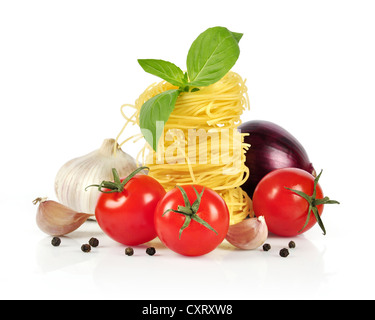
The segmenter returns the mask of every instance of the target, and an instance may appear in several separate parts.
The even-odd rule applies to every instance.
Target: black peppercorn
[[[91,250],[91,246],[88,244],[84,244],[81,246],[81,250],[84,252],[90,252]]]
[[[153,247],[149,247],[146,249],[146,253],[151,256],[153,256],[156,252],[155,248]]]
[[[271,249],[271,245],[267,243],[263,245],[263,250],[265,251],[269,251]]]
[[[290,249],[291,248],[295,248],[296,246],[295,242],[294,241],[290,241],[288,245]]]
[[[284,248],[280,250],[280,256],[283,257],[287,257],[289,254],[289,250],[286,248]]]
[[[128,246],[125,250],[125,253],[127,256],[131,256],[135,253],[134,252],[133,248],[129,247]]]
[[[95,238],[91,238],[89,241],[89,245],[91,245],[93,247],[97,247],[99,244],[99,240]]]
[[[60,245],[61,243],[61,239],[58,237],[53,237],[52,241],[51,239],[51,244],[56,247]]]

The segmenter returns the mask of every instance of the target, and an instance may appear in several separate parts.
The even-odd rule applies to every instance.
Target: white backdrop
[[[246,0],[162,1],[0,1],[0,133],[2,147],[1,166],[2,189],[0,206],[1,226],[0,299],[49,299],[51,290],[55,289],[56,298],[71,299],[96,297],[106,299],[265,299],[296,298],[353,299],[374,298],[373,226],[374,222],[373,189],[373,145],[374,129],[372,112],[375,106],[375,41],[375,2],[362,0],[350,1],[252,1]],[[243,121],[258,119],[273,121],[291,132],[305,147],[317,171],[324,169],[321,184],[326,195],[341,202],[339,206],[327,205],[323,216],[327,232],[325,237],[317,226],[295,240],[298,246],[287,259],[281,259],[276,251],[290,239],[269,238],[275,250],[266,254],[259,250],[248,252],[230,250],[225,244],[207,256],[191,259],[174,254],[155,242],[159,254],[151,258],[141,252],[130,259],[123,254],[123,247],[102,235],[95,224],[87,225],[65,238],[62,247],[52,248],[49,237],[42,233],[35,224],[36,207],[30,202],[38,196],[47,196],[54,200],[54,178],[61,165],[72,158],[83,155],[99,147],[104,138],[116,137],[123,124],[120,108],[123,103],[132,103],[148,85],[159,80],[140,69],[137,58],[153,58],[169,60],[184,68],[187,52],[193,40],[205,29],[219,25],[244,34],[240,42],[241,56],[233,69],[247,79],[251,110],[243,115]],[[95,234],[103,245],[85,256],[79,249],[81,242]],[[191,268],[200,271],[183,281],[181,277]],[[135,156],[138,149],[130,143],[124,150]]]

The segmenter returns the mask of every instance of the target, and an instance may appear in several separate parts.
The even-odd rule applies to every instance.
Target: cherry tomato
[[[103,192],[99,197],[96,207],[95,213],[96,219],[101,229],[114,240],[125,245],[138,245],[152,240],[157,236],[154,224],[154,215],[157,204],[162,199],[166,192],[160,183],[151,177],[141,174],[130,176],[126,179],[120,179],[115,176],[115,182],[102,182],[102,185],[95,185]],[[116,189],[115,185],[119,187],[118,183],[123,184],[123,189]]]
[[[339,203],[324,196],[322,189],[318,182],[321,172],[316,178],[302,169],[294,168],[284,168],[275,170],[266,175],[259,183],[255,189],[253,197],[253,204],[255,215],[264,217],[268,227],[269,231],[277,235],[286,237],[295,236],[304,232],[312,228],[318,222],[325,235],[326,232],[320,216],[322,215],[324,204],[335,203]]]
[[[224,200],[214,190],[197,185],[187,185],[183,186],[179,186],[169,191],[159,203],[155,212],[155,223],[157,235],[164,244],[170,249],[182,255],[189,256],[198,256],[206,254],[215,249],[224,239],[228,231],[229,225],[229,213],[228,208]]]

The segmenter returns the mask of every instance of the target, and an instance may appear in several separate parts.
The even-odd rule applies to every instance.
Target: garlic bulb
[[[76,211],[91,214],[95,214],[95,208],[100,192],[94,188],[90,188],[85,191],[86,187],[92,184],[100,183],[104,180],[113,180],[112,168],[115,168],[118,172],[120,177],[126,177],[137,168],[136,160],[119,148],[117,142],[113,139],[105,139],[100,148],[88,154],[71,160],[62,166],[58,172],[55,181],[55,190],[58,200],[64,205]]]
[[[73,210],[63,205],[58,202],[44,198],[36,198],[33,202],[34,205],[39,204],[37,211],[36,220],[38,227],[44,232],[50,235],[55,236],[60,236],[65,235],[79,228],[92,214],[80,213]]]
[[[262,245],[266,240],[268,236],[268,229],[265,221],[264,216],[259,216],[261,217],[246,219],[238,223],[230,226],[226,238],[226,240],[236,247],[241,249],[250,250],[255,249]]]

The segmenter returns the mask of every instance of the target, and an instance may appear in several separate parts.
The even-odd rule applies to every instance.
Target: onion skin
[[[241,132],[251,134],[244,137],[244,142],[251,145],[246,154],[246,160],[245,165],[250,169],[250,177],[241,187],[252,199],[255,188],[262,178],[273,170],[290,167],[299,168],[308,172],[316,177],[315,169],[310,161],[306,151],[299,141],[287,131],[278,125],[269,121],[257,120],[242,123],[238,128]]]

